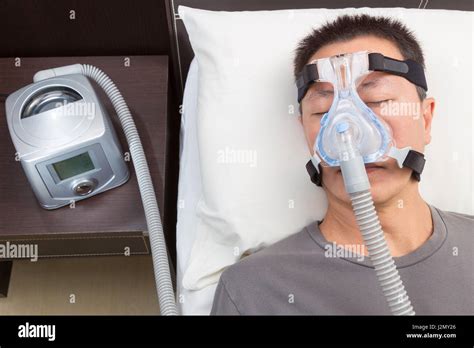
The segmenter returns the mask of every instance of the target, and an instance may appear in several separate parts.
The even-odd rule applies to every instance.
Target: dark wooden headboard
[[[181,100],[185,82],[189,66],[194,56],[185,27],[178,14],[178,6],[181,5],[196,8],[219,11],[272,10],[290,9],[321,8],[370,7],[393,7],[416,8],[457,10],[473,11],[473,0],[451,0],[453,1],[441,0],[258,0],[167,0],[168,19],[170,28],[170,47],[173,64],[173,83],[179,100]]]

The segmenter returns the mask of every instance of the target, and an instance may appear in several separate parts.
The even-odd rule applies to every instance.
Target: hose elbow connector
[[[336,136],[338,140],[340,165],[341,170],[343,177],[346,190],[349,194],[362,191],[369,190],[370,186],[363,159],[354,143],[353,130],[351,126],[348,122],[341,122],[336,127]]]

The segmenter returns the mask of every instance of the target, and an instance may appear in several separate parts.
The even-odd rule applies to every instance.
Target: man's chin
[[[379,167],[374,167],[372,168],[366,168],[367,173],[371,187],[375,187],[387,185],[390,181],[390,177],[389,179],[390,174],[389,170],[387,168]]]
[[[393,189],[391,183],[390,185],[390,181],[386,180],[373,179],[369,178],[371,185],[370,189],[374,203],[375,205],[380,204],[385,202],[391,197]]]

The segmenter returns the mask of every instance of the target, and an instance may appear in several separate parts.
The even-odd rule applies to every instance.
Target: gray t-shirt
[[[342,255],[329,247],[335,245],[326,240],[319,229],[319,222],[314,222],[299,232],[271,246],[245,258],[224,271],[217,287],[211,314],[224,315],[266,315],[283,314],[348,315],[391,315],[368,256],[362,259],[361,254]],[[442,211],[431,206],[433,225],[433,233],[425,243],[413,252],[394,259],[416,314],[423,315],[474,315],[474,216]]]

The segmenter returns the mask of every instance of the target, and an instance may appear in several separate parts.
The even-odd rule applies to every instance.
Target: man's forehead
[[[349,40],[334,42],[323,46],[314,53],[308,61],[308,63],[316,59],[327,58],[337,55],[365,51],[376,53],[380,53],[385,56],[400,60],[404,59],[398,47],[392,42],[386,39],[373,36],[361,36]]]
[[[401,77],[383,72],[377,72],[372,72],[368,74],[361,77],[360,81],[358,81],[357,86],[358,90],[367,90],[367,91],[376,89],[382,86],[398,86],[403,80]],[[333,94],[334,87],[332,83],[320,81],[312,84],[309,88],[305,99],[311,99],[311,97],[328,96]]]

